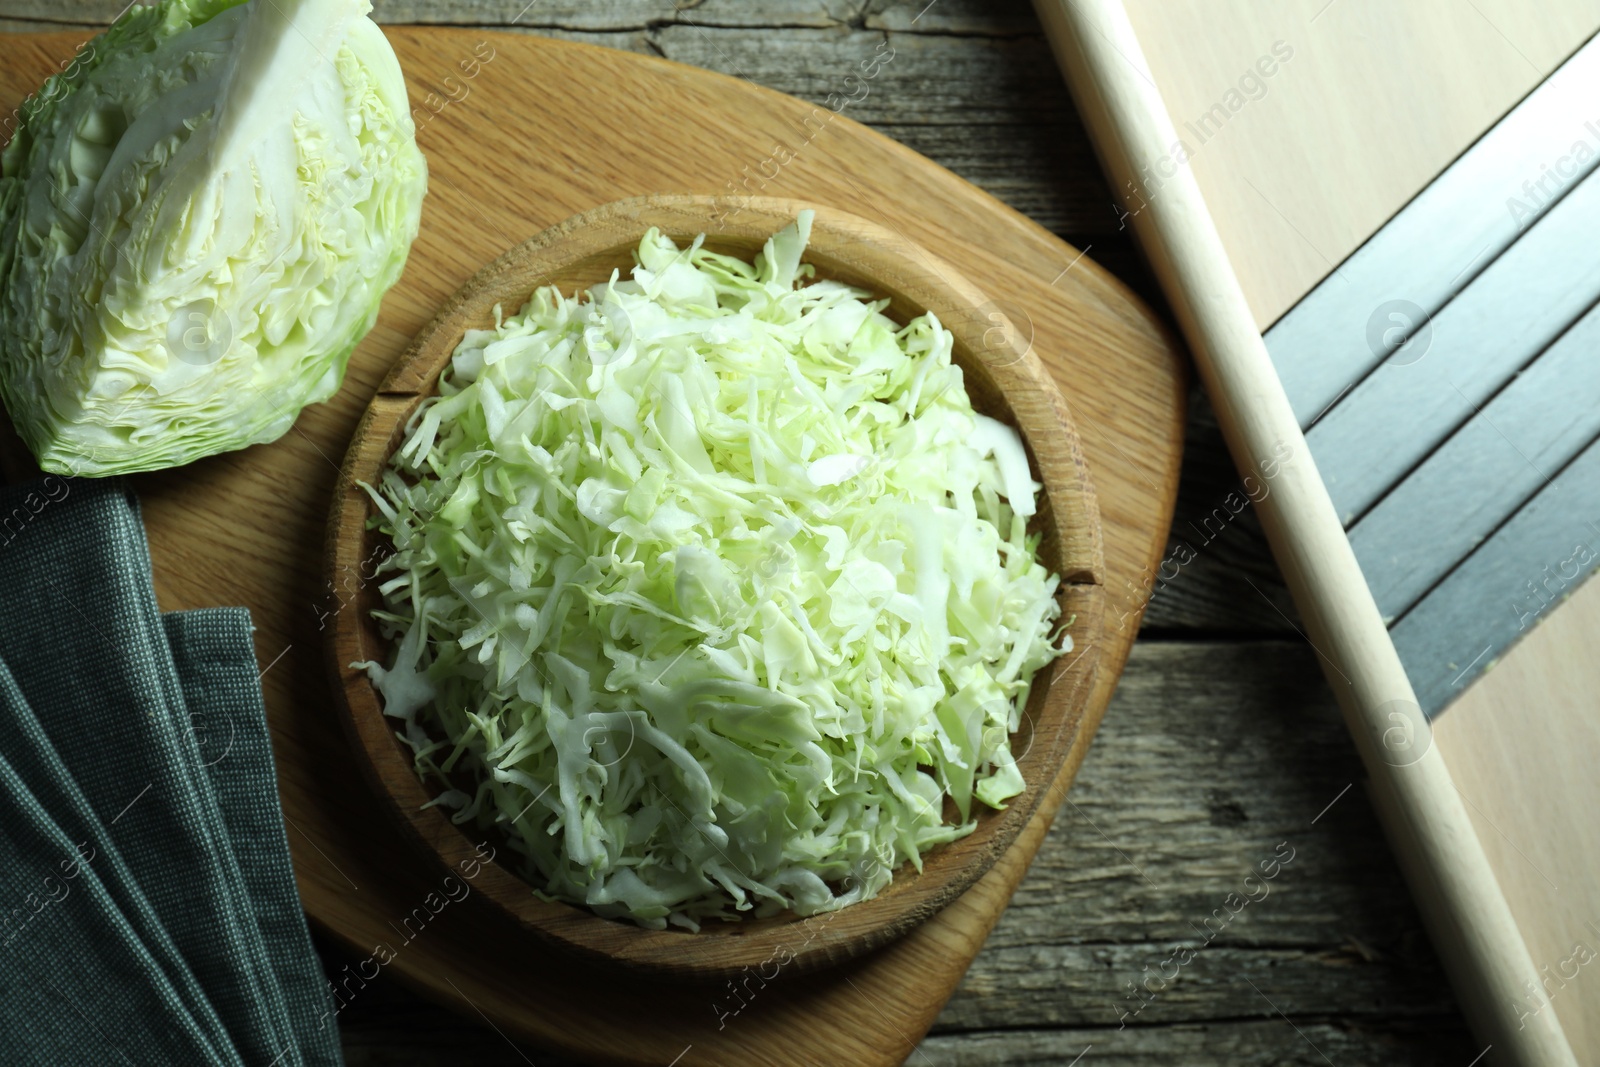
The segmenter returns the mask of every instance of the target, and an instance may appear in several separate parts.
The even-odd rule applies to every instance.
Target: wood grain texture
[[[1227,520],[1226,496],[1241,487],[1204,394],[1192,390],[1170,558],[1182,541],[1198,552],[1150,597],[1120,688],[1070,795],[1016,896],[913,1062],[953,1062],[1008,1065],[1023,1055],[1063,1065],[1095,1041],[1081,1067],[1106,1054],[1136,1064],[1325,1063],[1239,976],[1279,1001],[1274,975],[1295,991],[1289,1015],[1336,1064],[1463,1067],[1482,1050],[1469,1042],[1360,787],[1352,788],[1316,825],[1321,864],[1272,901],[1270,930],[1212,950],[1229,956],[1152,1024],[1114,1034],[1109,1005],[1145,964],[1165,957],[1170,938],[1218,906],[1230,873],[1259,859],[1265,818],[1310,804],[1318,811],[1360,773],[1311,653],[1292,630],[1293,609],[1250,508]],[[561,6],[546,0],[524,17],[534,32],[672,58],[824,102],[818,72],[844,71],[843,53],[856,40],[926,38],[927,47],[899,52],[895,90],[875,89],[868,124],[983,188],[1090,255],[1160,309],[1160,302],[1105,184],[1027,0],[873,1],[850,5],[733,1],[741,25],[724,27],[717,0],[689,9],[676,29],[670,0],[573,0]],[[515,1050],[461,997],[435,1005],[386,969],[349,1001],[339,1020],[349,1064],[393,1067],[558,1063],[519,1036]],[[120,4],[0,0],[0,32],[36,32],[61,26],[19,16],[44,15],[85,24],[114,15]],[[448,7],[453,25],[504,26],[526,6],[525,0],[466,0]],[[436,0],[379,4],[379,19],[402,22],[435,19]],[[333,977],[366,958],[323,935],[318,945]],[[608,10],[622,30],[581,30],[577,21]],[[1102,439],[1098,448],[1129,478],[1139,477]],[[261,642],[262,667],[284,649]],[[1144,882],[1118,850],[1152,877]],[[1108,952],[1130,966],[1105,966]],[[1072,983],[1071,999],[1052,987]]]
[[[1399,5],[1376,0],[1296,0],[1287,4],[1229,0],[1199,5],[1174,5],[1154,0],[1129,0],[1128,11],[1158,85],[1259,328],[1264,331],[1600,26],[1600,1],[1567,0],[1539,5],[1536,18],[1518,0],[1416,0]],[[1272,55],[1275,41],[1287,45],[1293,56],[1265,76],[1255,64]],[[1220,103],[1225,109],[1220,122],[1200,123]],[[1159,197],[1159,175],[1150,184],[1153,197]]]
[[[1600,695],[1595,687],[1593,644],[1600,627],[1600,581],[1590,579],[1471,687],[1434,725],[1435,742],[1450,761],[1479,832],[1510,898],[1540,972],[1537,988],[1525,991],[1520,1008],[1531,1016],[1553,1010],[1588,1063],[1600,1050],[1600,851],[1594,847],[1595,813],[1600,810],[1600,777],[1596,776],[1595,756],[1600,750]]]
[[[1294,415],[1193,173],[1171,163],[1177,129],[1151,76],[1139,39],[1121,0],[1039,0],[1038,11],[1110,174],[1131,184],[1157,172],[1167,179],[1145,203],[1130,202],[1137,234],[1190,345],[1238,468],[1272,488],[1257,501],[1258,513],[1337,696],[1368,774],[1389,836],[1480,1038],[1493,1047],[1495,1062],[1530,1067],[1576,1067],[1576,1060],[1553,1012],[1530,1017],[1513,1009],[1522,985],[1538,982],[1538,973],[1439,750],[1427,743],[1427,724]]]
[[[1283,5],[1223,4],[1228,16],[1207,21],[1147,0],[1130,0],[1129,8],[1169,110],[1180,123],[1207,108],[1277,37],[1292,43],[1297,56],[1197,154],[1192,166],[1261,327],[1265,326],[1342,260],[1600,26],[1600,3],[1571,0],[1530,9],[1507,3],[1381,5],[1360,0]],[[1435,722],[1434,742],[1447,763],[1540,972],[1541,988],[1510,1003],[1511,1014],[1558,1015],[1583,1063],[1600,1060],[1600,986],[1584,966],[1570,979],[1576,948],[1600,949],[1592,923],[1600,920],[1600,880],[1593,871],[1594,763],[1600,756],[1594,725],[1600,661],[1578,650],[1574,637],[1592,626],[1595,581],[1558,606]],[[1570,545],[1554,560],[1525,563],[1529,579],[1540,580],[1540,567],[1570,555]],[[1566,117],[1575,128],[1597,117],[1592,107]]]
[[[1074,1055],[1086,1053],[1080,1064],[1107,1063],[1123,1067],[1238,1067],[1239,1063],[1305,1065],[1381,1064],[1385,1067],[1462,1067],[1479,1051],[1463,1040],[1453,1019],[1396,1020],[1353,1025],[1329,1018],[1297,1019],[1293,1026],[1279,1018],[1139,1027],[1120,1031],[1098,1027],[1025,1029],[931,1035],[917,1046],[910,1060],[922,1067],[1033,1067],[1068,1067]],[[346,1067],[428,1067],[469,1063],[477,1067],[579,1067],[570,1060],[549,1058],[481,1028],[479,1033],[466,1032],[451,1014],[430,1005],[418,1011],[400,1002],[375,1010],[358,1031],[347,1031]]]
[[[1072,792],[1005,913],[911,1063],[1011,1064],[1024,1055],[1063,1066],[1092,1042],[1082,1067],[1104,1058],[1136,1064],[1235,1067],[1241,1063],[1323,1064],[1318,1048],[1337,1065],[1465,1067],[1483,1049],[1468,1038],[1359,783],[1361,769],[1310,649],[1298,642],[1139,641]],[[351,1065],[525,1064],[522,1056],[456,998],[454,1007],[426,1005],[382,977],[356,998],[340,1020]],[[1198,947],[1204,939],[1196,930],[1282,841],[1296,851],[1265,899],[1249,905],[1124,1029],[1118,1030],[1128,990],[1180,946]],[[330,945],[324,954],[334,972],[355,958]],[[543,1067],[548,1062],[525,1042],[520,1048]]]
[[[1164,957],[1168,932],[1206,915],[1225,891],[1222,872],[1255,862],[1261,813],[1292,809],[1326,786],[1319,808],[1360,774],[1310,652],[1300,646],[1253,640],[1264,633],[1295,638],[1292,607],[1249,508],[1222,525],[1226,496],[1240,485],[1204,396],[1192,397],[1170,557],[1182,539],[1199,552],[1150,598],[1121,687],[1070,795],[1076,807],[1057,820],[1016,897],[913,1062],[952,1062],[1008,1065],[1023,1056],[1064,1064],[1094,1041],[1084,1065],[1105,1054],[1137,1064],[1325,1063],[1238,975],[1246,975],[1277,1002],[1280,991],[1261,976],[1282,976],[1296,992],[1290,1016],[1336,1064],[1461,1067],[1482,1051],[1469,1043],[1359,787],[1352,790],[1317,824],[1329,862],[1271,903],[1293,905],[1294,921],[1273,924],[1270,937],[1226,948],[1228,964],[1186,990],[1182,1008],[1107,1042],[1108,1003],[1147,961]],[[1067,240],[1160,305],[1126,230],[1118,230],[1112,200],[1025,0],[873,1],[838,14],[848,33],[793,25],[822,9],[737,0],[743,26],[723,28],[711,15],[717,0],[686,12],[701,26],[644,30],[641,13],[669,20],[673,4],[614,0],[618,22],[634,27],[613,32],[575,31],[572,21],[607,6],[596,1],[550,7],[533,31],[654,55],[663,43],[673,58],[789,91],[834,68],[852,38],[928,36],[930,47],[900,54],[907,67],[894,92],[877,92],[869,124],[989,191]],[[339,1016],[348,1062],[355,1065],[557,1064],[538,1047],[518,1038],[519,1052],[458,996],[449,1009],[423,999],[386,969]],[[522,0],[472,0],[451,6],[457,25],[504,25],[526,5]],[[23,10],[84,22],[77,3],[0,0],[0,16]],[[379,5],[380,19],[429,19],[435,0]],[[331,975],[365,958],[324,937],[320,945]],[[1072,984],[1084,1023],[1066,1023],[1053,981]],[[4,33],[59,28],[59,23],[0,19]],[[1084,933],[1115,944],[1051,953]],[[1025,984],[1017,980],[1032,943],[1045,953]],[[1111,950],[1138,963],[1121,972],[1099,962]],[[1273,739],[1271,752],[1233,744],[1240,737]],[[1202,739],[1215,739],[1240,755],[1221,761]],[[1261,726],[1275,721],[1292,727],[1284,742]],[[773,49],[773,60],[752,71],[761,48]],[[283,650],[262,644],[262,667]],[[1144,883],[1117,850],[1152,876]],[[1272,945],[1294,948],[1292,981],[1285,954]],[[954,58],[963,77],[945,77]]]
[[[410,0],[375,5],[379,22],[458,26],[532,33],[662,57],[747,80],[822,105],[859,61],[888,39],[898,55],[873,81],[865,98],[852,99],[842,114],[873,127],[973,182],[1079,248],[1092,244],[1092,256],[1145,296],[1151,296],[1127,233],[1118,229],[1114,200],[1102,181],[1061,180],[1081,173],[1092,152],[1026,1],[942,0],[931,8],[924,3],[790,0],[710,0],[697,6],[668,0],[543,0],[530,7],[526,0]],[[0,32],[59,30],[63,22],[98,26],[124,6],[114,0],[0,0]]]
[[[670,190],[718,193],[769,158],[775,138],[796,139],[811,106],[686,68],[530,38],[492,38],[497,57],[476,73],[470,96],[445,106],[438,95],[486,36],[473,31],[393,31],[416,102],[431,112],[418,137],[431,160],[433,186],[411,267],[354,359],[341,396],[308,412],[281,441],[139,480],[162,606],[179,608],[222,601],[247,603],[255,614],[283,797],[302,897],[315,919],[363,952],[381,943],[395,951],[381,971],[467,1006],[521,1039],[578,1049],[596,1059],[637,1062],[813,1062],[819,1055],[853,1063],[894,1063],[929,1025],[1022,874],[1047,825],[1050,799],[989,873],[945,910],[899,942],[825,975],[785,977],[785,994],[720,1030],[712,1007],[727,992],[683,983],[622,988],[614,974],[549,962],[494,910],[464,903],[434,915],[423,932],[408,938],[401,925],[437,886],[430,870],[394,860],[403,843],[387,827],[383,809],[353,773],[317,663],[318,624],[347,590],[318,583],[322,514],[338,469],[334,459],[393,358],[445,297],[493,254],[577,210],[620,197]],[[1102,507],[1108,580],[1131,580],[1156,562],[1170,510],[1181,430],[1183,375],[1169,337],[1119,283],[1046,232],[899,146],[835,116],[782,173],[780,191],[856,211],[941,253],[956,250],[962,270],[1005,289],[1033,323],[1035,349],[1066,387]],[[19,99],[82,37],[7,38],[0,74],[8,100]],[[1108,633],[1083,736],[1093,731],[1133,632]],[[332,976],[349,998],[367,982],[352,970]],[[1066,757],[1063,785],[1082,759],[1082,743]],[[1093,321],[1071,316],[1068,306],[1095,306]]]
[[[1098,511],[1079,443],[1056,383],[1015,325],[972,310],[994,307],[993,300],[947,263],[883,227],[851,214],[801,201],[770,198],[654,196],[608,204],[576,216],[515,247],[471,278],[417,336],[391,370],[355,431],[334,496],[328,546],[330,582],[381,555],[386,542],[370,525],[376,511],[363,485],[376,485],[415,412],[436,386],[467,331],[492,329],[499,311],[520,306],[534,290],[550,286],[571,295],[633,268],[640,235],[653,228],[683,246],[702,236],[708,249],[751,261],[774,233],[812,211],[805,261],[822,278],[862,288],[890,301],[885,311],[901,324],[931,312],[946,326],[974,408],[1019,430],[1041,490],[1040,510],[1030,524],[1042,564],[1063,579],[1057,600],[1075,649],[1036,677],[1011,747],[1027,788],[1001,811],[980,811],[975,831],[926,855],[919,873],[907,864],[877,897],[835,913],[805,921],[792,914],[704,926],[699,932],[649,930],[595,916],[581,908],[535,898],[517,871],[499,863],[486,868],[477,884],[481,895],[544,940],[587,956],[655,974],[734,979],[779,958],[796,973],[838,963],[890,942],[947,905],[990,868],[1029,820],[1081,730],[1096,671],[1103,620],[1104,558]],[[404,825],[447,871],[473,861],[477,839],[431,802],[441,787],[420,781],[375,688],[354,662],[390,662],[394,652],[372,619],[384,600],[371,584],[336,610],[327,637],[330,677],[369,778],[391,800]]]

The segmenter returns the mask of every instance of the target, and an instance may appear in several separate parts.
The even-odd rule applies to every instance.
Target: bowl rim
[[[853,957],[899,937],[960,896],[991,868],[1057,783],[1066,754],[1080,731],[1098,667],[1105,570],[1098,506],[1065,399],[1007,307],[992,300],[946,262],[897,233],[848,212],[794,199],[666,194],[611,202],[574,216],[515,246],[471,276],[406,347],[366,407],[344,459],[330,508],[325,561],[330,588],[340,593],[324,642],[339,716],[365,778],[420,852],[451,872],[473,870],[474,889],[541,940],[587,957],[665,975],[717,978],[770,966],[802,972]],[[579,905],[541,900],[515,867],[496,862],[492,843],[427,802],[442,790],[418,777],[366,673],[349,666],[388,651],[369,614],[379,595],[365,572],[377,537],[365,527],[373,508],[360,482],[372,483],[398,444],[411,413],[431,393],[466,329],[492,324],[495,304],[519,309],[533,288],[555,281],[566,291],[603,268],[629,265],[640,236],[653,225],[680,243],[704,232],[708,245],[749,253],[806,208],[815,213],[804,263],[890,298],[894,318],[932,309],[951,333],[975,406],[1019,429],[1045,503],[1036,517],[1061,579],[1059,597],[1075,649],[1037,673],[1018,735],[1027,743],[1017,761],[1028,787],[1002,810],[981,812],[973,833],[925,853],[920,873],[904,869],[873,899],[808,918],[791,915],[704,924],[699,932],[648,929],[596,915]]]

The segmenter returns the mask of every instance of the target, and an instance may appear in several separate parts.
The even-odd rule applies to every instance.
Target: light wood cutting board
[[[916,154],[837,115],[730,78],[632,54],[523,36],[440,29],[387,30],[405,68],[431,175],[422,231],[401,284],[387,297],[379,323],[354,356],[340,396],[308,411],[281,441],[132,481],[142,499],[163,609],[242,603],[252,610],[286,817],[302,899],[312,919],[364,956],[384,947],[363,970],[379,967],[509,1036],[591,1060],[643,1064],[893,1064],[907,1057],[955,987],[1025,871],[1101,716],[1127,652],[1171,518],[1181,443],[1185,371],[1171,338],[1121,284],[1046,231]],[[324,533],[335,476],[356,422],[394,358],[444,299],[490,258],[569,215],[620,198],[665,192],[722,193],[732,189],[814,200],[881,222],[957,265],[1019,322],[1066,392],[1094,481],[1104,523],[1108,602],[1094,698],[1055,790],[990,873],[938,916],[889,948],[830,971],[747,981],[737,998],[725,987],[649,981],[583,966],[538,944],[472,895],[429,916],[423,904],[443,876],[414,854],[362,780],[333,713],[319,627],[341,591],[321,587]],[[69,57],[83,35],[0,36],[0,103],[7,111]],[[839,59],[840,99],[858,98],[869,74],[848,57]],[[351,969],[330,976],[346,1000],[362,996],[362,976]]]
[[[1195,148],[1189,163],[1259,326],[1263,332],[1600,28],[1600,0],[1566,0],[1530,5],[1513,0],[1304,0],[1272,5],[1261,0],[1214,0],[1202,6],[1128,0],[1125,5],[1171,118]],[[1583,584],[1437,717],[1432,733],[1459,789],[1579,1063],[1600,1063],[1600,980],[1584,962],[1600,951],[1600,856],[1593,823],[1600,803],[1600,660],[1593,655],[1594,630],[1600,623],[1600,578]],[[1224,98],[1276,43],[1293,51],[1233,109]],[[1224,124],[1193,137],[1194,123],[1221,101],[1232,109]],[[1576,121],[1600,116],[1600,101],[1594,101]]]

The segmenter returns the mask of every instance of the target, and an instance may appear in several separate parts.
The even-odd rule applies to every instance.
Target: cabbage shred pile
[[[809,915],[872,897],[906,861],[973,830],[973,801],[999,808],[1024,788],[1009,745],[1034,673],[1071,644],[1058,630],[1057,580],[1038,561],[1025,527],[1038,491],[1016,432],[972,410],[948,333],[931,314],[898,327],[865,292],[812,276],[801,260],[811,222],[806,211],[751,263],[646,233],[633,272],[571,299],[548,287],[494,329],[469,331],[371,494],[396,552],[381,565],[382,625],[396,647],[391,665],[365,664],[425,776],[466,775],[477,787],[441,793],[455,820],[502,829],[548,895],[655,928],[788,910]]]

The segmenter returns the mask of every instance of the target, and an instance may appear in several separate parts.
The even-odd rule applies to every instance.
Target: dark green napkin
[[[277,784],[249,614],[243,608],[219,608],[170,613],[162,617],[189,713],[191,729],[219,803],[272,962],[305,1063],[314,1067],[333,1067],[343,1063],[327,982],[313,947],[297,894],[283,816],[277,801]]]
[[[318,962],[310,945],[290,869],[247,613],[239,609],[159,616],[137,503],[119,481],[47,481],[42,485],[0,491],[0,574],[0,657],[9,667],[14,697],[31,710],[32,727],[21,713],[3,732],[26,768],[0,783],[21,812],[24,792],[43,813],[66,825],[36,831],[0,858],[0,883],[21,885],[64,839],[96,829],[112,862],[94,866],[98,896],[85,892],[75,909],[55,905],[20,935],[41,943],[0,961],[6,984],[26,983],[26,954],[71,948],[89,989],[105,973],[121,975],[91,1008],[109,1039],[139,1050],[143,1031],[194,1037],[187,1045],[129,1057],[133,1063],[339,1064],[341,1060]],[[66,1044],[45,1055],[43,1043],[73,1032],[60,1002],[0,1034],[0,1063],[122,1062],[105,1051],[81,1058]],[[170,1026],[151,1000],[171,1010]],[[46,782],[64,776],[71,786]]]
[[[66,812],[60,825],[28,788],[9,760],[0,759],[0,865],[6,897],[0,925],[0,1021],[6,1063],[45,1064],[83,1063],[192,1064],[238,1063],[237,1058],[225,1059],[172,980],[103,885],[99,874],[113,862],[99,820],[76,824]],[[9,719],[32,717],[8,670],[0,672],[0,711]]]
[[[226,1031],[123,860],[106,829],[59,758],[4,662],[0,662],[0,759],[4,768],[4,798],[10,803],[0,815],[0,827],[7,839],[32,840],[21,868],[9,856],[0,860],[6,883],[38,894],[22,913],[0,921],[0,944],[27,960],[42,952],[58,960],[62,941],[82,937],[82,945],[102,945],[133,960],[149,955],[149,965],[159,972],[146,982],[181,1016],[175,1028],[193,1027],[204,1039],[191,1058],[194,1063],[240,1064]],[[35,1034],[31,1023],[39,1013],[7,996],[0,999],[4,1006],[23,1013],[19,1019],[7,1013],[2,1033],[47,1038],[40,1052],[49,1051],[49,1036]],[[49,916],[53,923],[67,924],[45,936],[31,925],[34,915],[44,915],[45,901],[73,909],[70,914]],[[129,1023],[141,1027],[160,1018],[143,1010],[110,1019],[122,1045]],[[63,990],[55,1014],[70,1022],[62,1007],[77,1008],[71,995]],[[0,969],[0,979],[22,977],[28,970]],[[141,1049],[159,1047],[141,1033],[133,1043]],[[46,864],[42,875],[33,870],[40,861]],[[53,854],[58,857],[53,870],[47,862]],[[90,1027],[80,1027],[84,1036],[93,1036]],[[34,874],[18,883],[23,870]],[[103,993],[88,1001],[99,1006]],[[178,1062],[169,1050],[165,1061]]]

